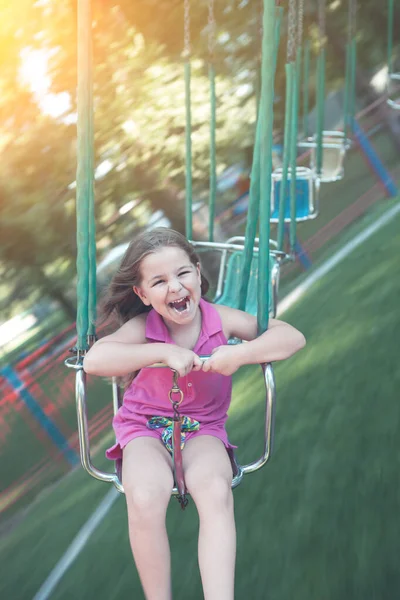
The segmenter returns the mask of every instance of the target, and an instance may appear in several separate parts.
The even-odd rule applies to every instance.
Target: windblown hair
[[[182,234],[171,229],[160,227],[138,235],[130,244],[122,260],[119,268],[111,281],[105,297],[101,307],[101,321],[115,321],[116,326],[120,326],[134,317],[151,310],[151,306],[146,306],[133,290],[134,286],[140,287],[142,282],[141,263],[146,256],[167,247],[174,246],[183,250],[188,256],[191,263],[195,266],[200,262],[198,256],[193,247]],[[201,292],[203,297],[210,287],[207,279],[201,274]]]

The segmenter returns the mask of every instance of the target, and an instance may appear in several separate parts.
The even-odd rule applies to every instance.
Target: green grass
[[[305,333],[309,345],[291,360],[276,365],[278,400],[275,453],[270,464],[257,474],[249,475],[235,492],[238,546],[236,597],[260,600],[395,600],[400,588],[398,522],[400,499],[397,486],[400,463],[398,424],[400,419],[398,349],[400,331],[398,258],[400,251],[398,218],[373,236],[321,281],[284,317]],[[108,488],[76,470],[34,505],[22,522],[0,544],[1,567],[0,596],[30,600]],[[52,596],[54,600],[95,598],[109,600],[125,597],[143,598],[129,549],[124,501],[120,497]],[[184,515],[173,500],[167,513],[173,558],[174,599],[200,600],[202,596],[197,564],[197,516],[193,503]],[[262,387],[259,369],[242,369],[237,379],[229,424],[230,438],[239,445],[239,456],[244,462],[261,452]]]
[[[371,225],[380,218],[383,214],[400,201],[400,197],[395,198],[387,198],[379,200],[374,204],[361,216],[355,221],[344,228],[341,232],[326,243],[313,254],[313,267],[315,268],[333,255],[337,251],[362,231]],[[282,299],[293,289],[309,276],[310,270],[304,271],[299,268],[287,275],[285,271],[286,267],[285,264],[282,269],[281,278],[279,288],[279,294]]]
[[[0,524],[6,521],[15,513],[27,506],[35,498],[42,488],[54,483],[67,473],[71,468],[65,457],[59,455],[58,447],[52,442],[49,436],[44,433],[25,407],[21,412],[13,413],[8,417],[12,433],[1,445],[0,449],[1,471],[1,486],[3,490],[25,475],[30,469],[34,468],[41,459],[48,459],[53,460],[53,469],[45,471],[32,489],[26,489],[23,495],[13,505],[8,502],[13,497],[0,498],[0,509],[1,513]],[[98,378],[89,377],[88,382],[87,415],[89,420],[106,406],[111,406],[112,394],[110,384]],[[36,380],[37,383],[49,401],[56,401],[59,393],[59,387],[65,385],[66,378],[73,380],[75,375],[73,371],[68,371],[60,360],[54,366],[50,372]],[[76,430],[76,411],[73,386],[72,386],[69,399],[51,415],[52,421],[67,440]],[[21,452],[21,440],[23,440],[23,452]],[[46,402],[42,401],[41,406],[45,408]]]

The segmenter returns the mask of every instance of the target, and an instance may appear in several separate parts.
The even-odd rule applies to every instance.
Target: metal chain
[[[297,47],[301,47],[303,39],[304,19],[304,0],[299,0],[298,14],[298,18],[297,39]]]
[[[179,415],[178,408],[182,402],[184,397],[183,393],[178,384],[178,373],[176,370],[172,370],[173,374],[173,381],[171,389],[168,393],[168,396],[174,410],[174,417]],[[179,394],[179,400],[173,400],[172,395],[175,394]]]
[[[184,47],[183,54],[184,58],[189,58],[191,53],[190,32],[190,0],[184,0]]]
[[[263,0],[259,0],[258,5],[258,28],[259,50],[259,59],[261,63],[262,39],[263,41],[263,17],[264,7]]]
[[[356,32],[357,12],[357,0],[349,0],[349,17],[348,15],[349,21],[348,32],[349,42],[351,42],[354,37]]]
[[[296,49],[296,22],[297,4],[296,0],[289,0],[288,25],[288,29],[287,52],[287,63],[295,61]]]
[[[208,9],[208,49],[211,62],[214,57],[215,50],[216,36],[216,25],[214,11],[214,0],[209,0]]]
[[[325,0],[319,0],[318,11],[319,34],[320,38],[320,47],[323,47],[325,45],[326,31],[325,7]]]

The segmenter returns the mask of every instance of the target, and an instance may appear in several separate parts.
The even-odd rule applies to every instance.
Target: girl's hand
[[[238,347],[223,345],[214,349],[210,358],[203,363],[202,371],[207,372],[215,372],[226,376],[230,376],[242,366],[242,363],[239,359]]]
[[[186,375],[193,370],[197,371],[201,370],[203,364],[199,356],[192,351],[188,349],[177,346],[166,344],[165,351],[166,351],[165,356],[163,361],[172,369],[178,372],[179,376],[182,377]]]

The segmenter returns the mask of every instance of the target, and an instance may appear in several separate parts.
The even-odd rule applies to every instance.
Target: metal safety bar
[[[344,132],[335,130],[329,131],[323,130],[323,147],[325,148],[340,149],[344,148],[346,152],[351,146],[351,140],[347,138]],[[316,136],[308,137],[307,140],[299,142],[297,147],[312,148],[316,148],[317,144]]]

